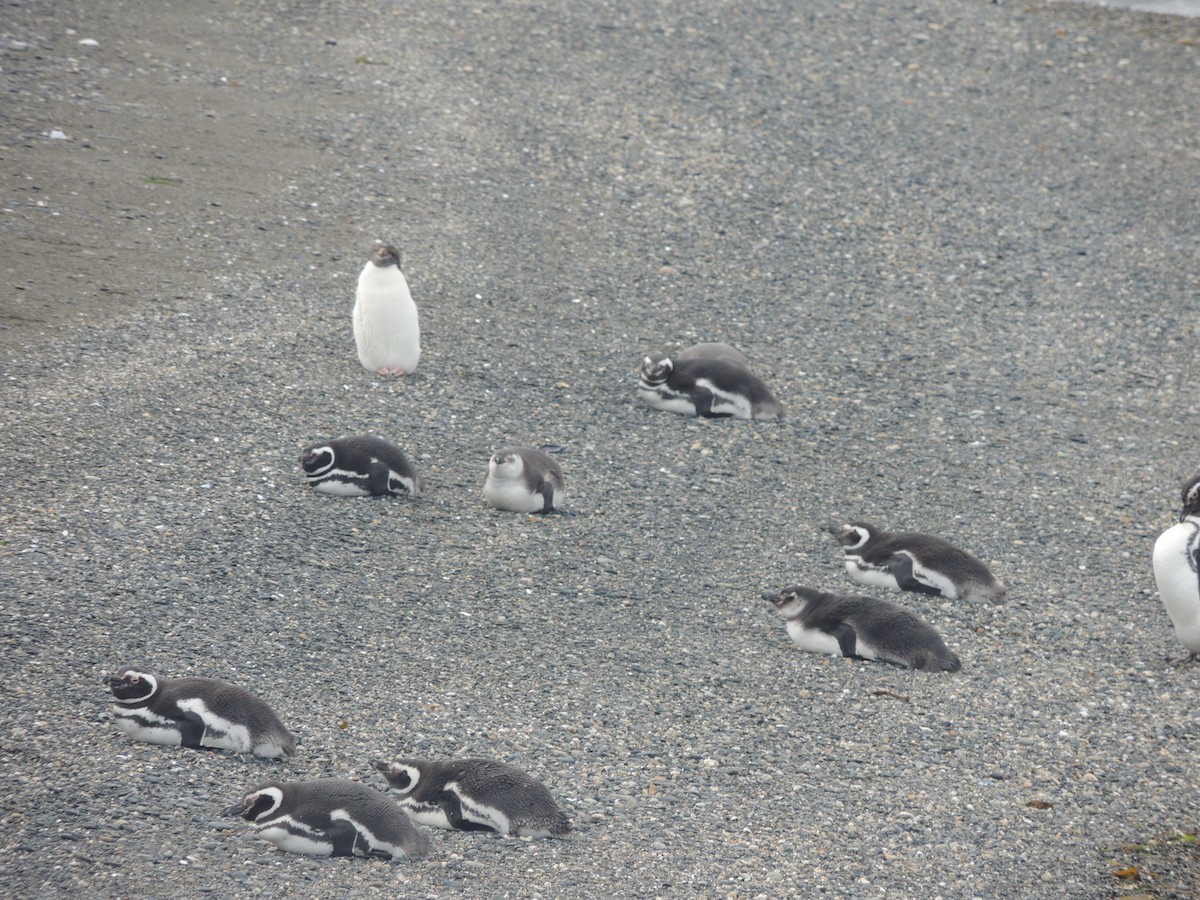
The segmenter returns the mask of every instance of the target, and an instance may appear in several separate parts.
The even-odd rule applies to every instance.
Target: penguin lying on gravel
[[[969,602],[1003,604],[1007,597],[1007,590],[976,557],[936,537],[918,533],[886,532],[868,523],[860,521],[828,526],[826,530],[842,545],[847,573],[859,584],[944,596],[951,600],[961,598]]]
[[[803,586],[794,586],[778,591],[767,591],[762,594],[786,621],[788,634],[799,647],[808,652],[886,662],[898,666],[921,670],[955,672],[961,670],[961,660],[949,650],[936,630],[917,614],[884,600],[870,597],[834,595]]]
[[[699,344],[680,352],[673,359],[663,354],[652,354],[645,357],[640,369],[638,395],[651,408],[697,417],[729,417],[763,420],[784,418],[784,408],[764,382],[752,373],[743,354],[725,342]]]
[[[1153,552],[1153,570],[1157,589],[1174,627],[1176,637],[1188,652],[1183,656],[1170,660],[1178,662],[1193,662],[1200,654],[1200,475],[1196,475],[1184,485],[1182,493],[1183,506],[1178,523],[1165,531],[1156,541]]]
[[[496,509],[532,513],[553,512],[565,497],[565,482],[561,468],[555,460],[542,451],[530,448],[513,446],[499,449],[490,457],[488,470],[483,489],[483,495],[488,505]]]
[[[398,446],[370,434],[316,442],[302,448],[300,461],[307,483],[319,492],[346,497],[384,496],[406,494],[414,498],[423,492],[426,484]]]
[[[358,856],[390,859],[427,857],[430,851],[430,842],[396,804],[379,791],[349,780],[326,778],[309,781],[284,783],[271,781],[260,786],[221,814],[241,817],[252,823],[255,836],[289,852],[317,856]]]
[[[372,761],[371,766],[383,773],[397,802],[416,822],[440,828],[467,831],[491,831],[501,835],[537,837],[566,836],[571,829],[568,817],[559,807],[546,787],[518,768],[496,760],[472,759],[438,761],[415,759],[397,759],[392,761]]]
[[[245,689],[219,680],[199,677],[163,678],[129,666],[104,679],[116,702],[112,709],[118,728],[136,740],[195,749],[225,749],[270,758],[289,757],[295,751],[295,740],[268,704]]]

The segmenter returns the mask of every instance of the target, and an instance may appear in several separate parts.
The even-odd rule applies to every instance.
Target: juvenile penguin
[[[359,360],[365,368],[384,376],[400,376],[411,374],[417,366],[420,356],[420,334],[417,308],[412,299],[406,279],[400,267],[399,253],[393,246],[377,243],[359,277],[353,314],[353,326]]]
[[[164,678],[130,667],[124,667],[104,680],[117,703],[112,708],[118,728],[137,741],[196,749],[206,748],[223,749],[270,758],[289,757],[295,751],[295,741],[271,707],[261,699],[243,688],[220,680],[197,677]]]
[[[639,397],[652,408],[697,417],[730,417],[761,420],[782,419],[785,413],[784,408],[764,382],[750,371],[742,354],[727,343],[697,345],[682,352],[674,359],[662,354],[650,354],[643,359],[639,376]]]
[[[532,448],[510,446],[498,450],[491,456],[482,494],[489,506],[503,510],[532,513],[544,513],[554,511],[565,496],[565,483],[559,463],[543,452]]]
[[[801,649],[809,652],[879,661],[918,670],[956,672],[962,668],[959,658],[949,650],[936,630],[917,614],[884,600],[856,595],[836,595],[801,586],[794,586],[778,591],[767,591],[762,594],[786,621],[788,634]]]
[[[319,492],[345,497],[357,497],[407,494],[412,497],[420,495],[424,489],[424,481],[400,449],[388,441],[368,435],[343,438],[312,443],[302,449],[300,461],[307,483]]]
[[[1183,506],[1178,523],[1165,531],[1156,541],[1153,552],[1153,571],[1159,595],[1174,626],[1176,636],[1188,653],[1171,661],[1192,662],[1200,655],[1200,474],[1185,483],[1182,492]]]
[[[255,836],[289,852],[317,856],[357,856],[390,859],[426,857],[430,850],[429,838],[417,829],[401,809],[384,794],[366,785],[343,779],[326,778],[308,781],[284,783],[272,781],[258,787],[237,804],[223,811],[223,815],[241,817],[252,823]]]
[[[829,526],[827,530],[843,548],[845,567],[851,578],[860,584],[943,596],[949,599],[961,598],[969,602],[1003,604],[1007,597],[1007,590],[976,557],[936,537],[917,533],[883,531],[868,523],[859,521],[846,524]]]
[[[415,759],[398,759],[390,762],[375,760],[370,764],[384,775],[397,802],[417,822],[439,828],[468,831],[490,831],[506,836],[561,837],[570,833],[570,822],[546,787],[518,768],[496,760],[472,759],[438,761]]]

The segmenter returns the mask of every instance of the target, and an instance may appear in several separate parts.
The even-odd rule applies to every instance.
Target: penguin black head
[[[137,670],[131,667],[123,667],[114,675],[107,676],[104,681],[115,699],[119,702],[125,704],[134,704],[147,701],[158,692],[158,680],[154,675]]]
[[[409,794],[415,790],[421,778],[421,773],[420,769],[401,760],[389,762],[381,760],[372,760],[371,765],[383,774],[388,784],[390,790],[400,794]]]
[[[877,533],[877,529],[865,522],[853,522],[842,524],[833,524],[826,526],[825,530],[832,535],[839,544],[848,549],[856,549],[863,546]]]
[[[268,782],[249,794],[237,803],[222,811],[221,815],[241,817],[249,821],[256,821],[271,814],[282,804],[283,798],[282,784],[275,782]]]
[[[1180,521],[1189,516],[1200,516],[1200,475],[1196,475],[1183,486],[1182,493],[1182,501],[1183,507],[1180,516]]]
[[[300,461],[301,467],[307,475],[317,475],[333,466],[336,458],[335,450],[327,444],[314,444],[306,447],[302,450]]]
[[[641,379],[649,385],[658,385],[666,382],[673,370],[673,361],[668,357],[661,354],[650,354],[645,357],[640,368]]]
[[[394,246],[385,244],[380,242],[375,245],[370,257],[370,261],[375,265],[381,267],[386,267],[394,265],[398,268],[400,267],[400,258],[399,253]]]

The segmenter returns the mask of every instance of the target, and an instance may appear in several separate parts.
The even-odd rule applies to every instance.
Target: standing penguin
[[[1007,597],[1007,590],[976,557],[936,537],[917,533],[889,533],[865,522],[829,526],[826,530],[842,545],[846,569],[851,578],[861,584],[944,596],[950,599],[962,598],[969,602],[1003,604]]]
[[[359,277],[353,314],[353,325],[359,360],[365,368],[384,376],[402,376],[413,373],[420,358],[420,333],[417,308],[412,299],[406,279],[401,269],[398,251],[393,246],[377,243]]]
[[[390,859],[426,857],[430,850],[429,838],[418,830],[398,806],[379,791],[349,780],[325,778],[309,781],[285,783],[273,781],[260,786],[221,814],[241,817],[252,823],[255,836],[289,852],[317,856],[358,856]]]
[[[417,822],[439,828],[468,831],[492,831],[500,835],[538,837],[565,836],[572,830],[568,819],[546,787],[518,768],[496,760],[472,759],[438,761],[415,759],[397,759],[390,762],[375,760],[370,764],[382,773],[399,805]]]
[[[343,497],[357,497],[407,494],[416,498],[424,489],[424,481],[400,449],[389,442],[373,436],[366,435],[316,442],[303,448],[300,461],[307,483],[317,491]]]
[[[762,594],[786,621],[788,634],[801,649],[809,652],[879,661],[919,670],[955,672],[961,670],[961,660],[949,650],[936,630],[917,614],[884,600],[856,595],[843,596],[826,593],[808,587],[796,586]]]
[[[751,372],[742,354],[730,345],[718,342],[694,345],[673,358],[662,354],[650,354],[643,359],[639,374],[639,397],[652,408],[698,417],[730,417],[761,420],[782,419],[785,413],[784,408],[764,382]]]
[[[483,495],[488,505],[494,508],[518,512],[543,513],[554,511],[565,495],[565,481],[559,464],[544,452],[531,448],[511,446],[498,450],[491,456],[483,490]]]
[[[1171,661],[1192,662],[1200,655],[1200,474],[1185,483],[1182,492],[1182,509],[1179,522],[1164,532],[1156,541],[1153,552],[1153,571],[1159,595],[1174,626],[1176,636],[1188,653]]]
[[[130,667],[124,667],[104,680],[117,703],[112,708],[118,728],[136,740],[195,749],[207,748],[224,749],[270,758],[288,757],[295,751],[295,740],[268,704],[243,688],[220,680],[198,677],[164,678]]]

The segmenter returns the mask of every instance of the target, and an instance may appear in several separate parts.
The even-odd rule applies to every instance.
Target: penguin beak
[[[837,538],[842,529],[841,523],[829,521],[822,527],[825,532]]]
[[[382,760],[371,760],[369,763],[372,767],[385,774],[389,769],[389,763]]]
[[[761,598],[776,605],[779,601],[781,596],[778,591],[765,591],[761,593]]]
[[[246,809],[245,801],[243,800],[221,811],[220,814],[223,817],[236,817],[240,818],[244,816]]]

